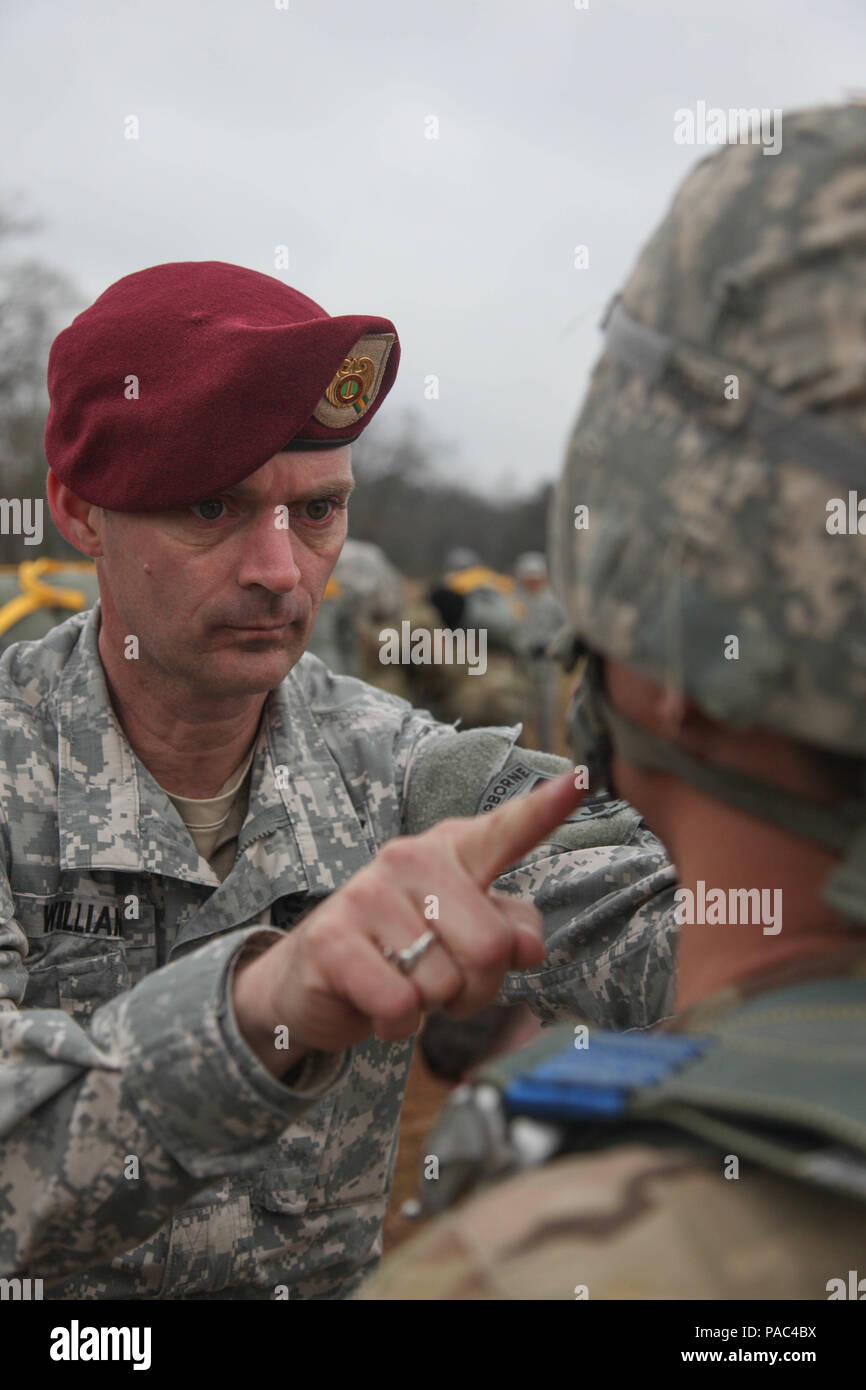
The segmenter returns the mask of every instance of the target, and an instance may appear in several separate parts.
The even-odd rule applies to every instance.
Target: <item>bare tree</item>
[[[8,254],[8,243],[32,234],[39,224],[0,208],[0,488],[5,496],[44,498],[45,462],[43,442],[48,405],[46,374],[49,348],[54,337],[82,303],[69,277],[34,258],[18,258]],[[0,562],[9,563],[35,558],[34,547],[24,545],[24,537],[0,536]],[[38,554],[73,557],[77,555],[57,533],[49,519]]]
[[[552,486],[544,484],[529,496],[502,498],[502,488],[490,488],[493,497],[443,478],[437,463],[444,447],[431,438],[417,416],[408,413],[387,427],[382,422],[361,437],[353,449],[356,486],[350,505],[350,535],[379,544],[397,567],[407,576],[430,579],[441,571],[446,551],[455,546],[469,546],[480,554],[484,562],[501,571],[508,571],[521,551],[546,549],[546,520]]]

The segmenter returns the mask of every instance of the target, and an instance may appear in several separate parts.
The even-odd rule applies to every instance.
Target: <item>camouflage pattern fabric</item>
[[[402,577],[380,546],[370,542],[361,541],[349,536],[344,543],[334,573],[343,587],[356,596],[365,616],[381,621],[390,620],[401,612],[404,597]]]
[[[575,633],[589,648],[690,696],[710,716],[729,725],[766,727],[801,742],[862,758],[866,753],[866,603],[866,522],[843,533],[827,527],[832,498],[844,499],[866,479],[866,107],[855,106],[785,115],[783,149],[768,160],[757,145],[730,145],[694,168],[625,284],[621,303],[637,331],[601,357],[574,432],[550,516],[556,580]],[[634,1144],[627,1122],[609,1128],[606,1151],[561,1160],[471,1198],[388,1259],[363,1298],[825,1299],[864,1264],[866,1204],[815,1185],[744,1164],[737,1181],[726,1181],[720,1154],[708,1157],[678,1139]],[[761,1095],[749,1095],[751,1053],[744,1046],[739,1090],[733,1082],[724,1100],[760,1112]],[[820,1051],[826,1033],[818,1010],[802,1018],[800,1045]],[[805,1128],[822,1113],[805,1084],[791,1102]],[[713,1006],[720,1019],[737,1003],[733,986]],[[862,1049],[828,1049],[852,1070]],[[830,974],[826,962],[816,958],[803,971]],[[737,659],[725,653],[731,634],[739,639]],[[760,975],[758,992],[774,986]]]
[[[340,584],[332,577],[329,581],[321,601],[307,650],[316,656],[336,674],[358,675],[358,641],[357,620],[351,595],[347,595]]]
[[[370,637],[384,623],[392,623],[402,615],[404,601],[402,577],[378,545],[347,538],[324,594],[308,648],[337,674],[350,675],[368,680],[377,685],[382,683],[378,677],[394,670],[370,661]]]
[[[40,642],[14,645],[0,658],[0,791],[3,873],[0,877],[0,1273],[42,1278],[49,1298],[340,1298],[353,1291],[377,1264],[412,1044],[369,1040],[341,1056],[316,1056],[297,1091],[271,1078],[241,1038],[230,1005],[231,968],[250,939],[273,940],[371,859],[381,845],[424,817],[413,788],[424,787],[425,760],[444,738],[452,740],[451,774],[466,803],[464,736],[353,678],[336,678],[308,654],[267,700],[235,866],[222,884],[198,854],[173,805],[129,747],[111,709],[97,648],[99,606],[70,618]],[[650,1023],[668,1009],[674,932],[669,911],[675,877],[663,851],[635,813],[610,815],[606,802],[598,801],[498,881],[507,890],[532,897],[545,917],[550,950],[544,968],[509,978],[504,996],[525,999],[545,1018],[586,1012],[606,1027]],[[501,796],[520,790],[526,779],[513,773],[515,730],[492,730],[472,809],[504,778]],[[255,925],[271,907],[274,927]]]
[[[573,435],[551,514],[555,586],[567,605],[574,629],[589,645],[689,694],[710,716],[735,725],[759,724],[804,742],[866,756],[866,632],[866,533],[828,533],[828,502],[862,483],[866,427],[866,237],[866,107],[854,106],[785,115],[783,149],[769,160],[757,145],[730,145],[696,165],[622,289],[622,305],[641,326],[673,340],[667,365],[654,386],[606,352],[597,366]],[[809,430],[815,420],[852,446],[854,479],[838,467],[822,472],[823,449]],[[778,394],[794,429],[762,431],[756,405],[767,388]],[[728,635],[738,636],[739,657],[725,656]]]
[[[639,1109],[608,1123],[602,1136],[587,1119],[582,1147],[605,1150],[560,1158],[534,1171],[493,1185],[463,1201],[395,1253],[358,1295],[364,1299],[823,1299],[831,1282],[861,1265],[866,1241],[866,1201],[768,1171],[779,1162],[795,1167],[826,1153],[828,1168],[840,1155],[837,1130],[845,1128],[853,1145],[849,1182],[862,1185],[866,1142],[850,1114],[842,1124],[833,1104],[841,1098],[835,1068],[856,1074],[853,1111],[862,1111],[862,1033],[866,1025],[866,964],[851,953],[839,976],[792,985],[815,966],[803,962],[778,971],[775,989],[749,981],[707,1001],[673,1023],[670,1031],[727,1037],[732,1057],[712,1098],[693,1085],[700,1061],[640,1091]],[[829,1150],[813,1132],[809,1144],[770,1142],[759,1126],[750,1136],[750,1124],[763,1116],[762,1093],[773,1116],[797,1109],[797,1063],[812,1071],[812,1094],[826,1081]],[[724,1119],[726,1133],[699,1148],[682,1129],[699,1134],[707,1117],[709,1133]],[[780,1048],[793,1059],[777,1092],[769,1075]],[[641,1135],[641,1119],[657,1120],[667,1109],[668,1117],[649,1139]],[[738,1092],[736,1053],[741,1048],[747,1073]],[[767,1160],[749,1164],[743,1155],[766,1150]],[[850,1028],[854,1036],[850,1048],[838,1040]]]
[[[860,1267],[866,1239],[866,1207],[852,1200],[819,1192],[755,1168],[741,1169],[738,1181],[724,1181],[721,1160],[643,1143],[622,1143],[612,1150],[566,1157],[489,1189],[457,1207],[388,1257],[378,1274],[356,1296],[363,1300],[701,1300],[826,1299],[828,1283]]]
[[[416,664],[379,668],[387,671],[400,671],[402,678],[402,688],[399,692],[418,706],[430,709],[438,720],[468,729],[523,722],[531,712],[532,691],[526,670],[515,654],[487,642],[485,670],[472,669],[468,663]],[[456,630],[471,626],[465,618],[447,623],[432,603],[416,599],[409,603],[403,616],[413,632],[427,631],[432,633],[439,629]],[[522,732],[517,736],[522,745],[526,747],[526,737]]]
[[[495,648],[488,648],[486,670],[481,674],[472,674],[467,666],[456,664],[443,668],[444,697],[441,705],[443,718],[450,722],[459,720],[461,728],[472,729],[494,724],[510,724],[523,720],[531,710],[532,692],[526,673],[511,654]]]
[[[536,735],[533,746],[552,752],[558,745],[558,717],[559,695],[563,674],[561,664],[547,655],[549,645],[562,629],[566,621],[564,609],[548,586],[536,592],[525,588],[518,582],[517,591],[522,610],[518,639],[519,646],[525,660],[532,693],[533,728]]]
[[[528,657],[535,657],[542,649],[546,649],[567,621],[562,605],[548,586],[538,591],[531,591],[518,584],[516,592],[520,603],[520,623],[518,641],[521,651]]]

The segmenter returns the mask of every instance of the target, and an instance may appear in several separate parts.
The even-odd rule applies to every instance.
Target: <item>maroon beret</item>
[[[48,365],[49,412],[45,440],[47,462],[57,477],[82,499],[112,510],[132,512],[168,509],[196,503],[242,480],[282,449],[334,448],[357,439],[392,386],[401,353],[396,331],[389,319],[362,315],[330,316],[312,300],[273,277],[226,262],[175,262],[149,268],[118,280],[54,339]]]

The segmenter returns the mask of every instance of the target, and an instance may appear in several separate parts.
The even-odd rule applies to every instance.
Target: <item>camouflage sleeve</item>
[[[240,1036],[230,1005],[231,972],[240,954],[256,935],[279,937],[279,932],[250,927],[226,934],[147,976],[139,984],[96,1010],[85,1029],[60,1009],[17,1010],[27,978],[22,961],[28,947],[21,928],[10,918],[0,930],[0,1274],[26,1273],[52,1282],[139,1244],[216,1177],[260,1168],[273,1141],[345,1073],[349,1053],[328,1057],[301,1075],[307,1089],[294,1091],[270,1076]],[[5,878],[0,876],[0,897],[12,902]]]
[[[601,795],[591,795],[551,838],[497,880],[497,887],[533,902],[544,918],[548,957],[540,970],[508,975],[502,995],[503,1002],[524,1002],[545,1021],[574,1016],[605,1028],[647,1027],[672,1012],[676,929],[673,919],[674,870],[662,846],[630,804]],[[493,728],[456,733],[423,742],[408,766],[405,796],[405,820],[408,833],[418,833],[444,818],[485,812],[570,767],[565,759],[513,746],[519,729]]]
[[[533,857],[499,879],[496,886],[533,901],[544,917],[547,957],[541,970],[508,975],[502,997],[507,1002],[524,1002],[545,1021],[577,1016],[600,1028],[647,1028],[673,1013],[676,933],[673,917],[673,896],[677,878],[659,841],[639,822],[626,841],[569,849],[567,835],[537,849]]]

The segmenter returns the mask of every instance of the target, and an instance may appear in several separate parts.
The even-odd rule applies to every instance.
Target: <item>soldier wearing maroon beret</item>
[[[321,596],[345,537],[346,502],[352,487],[349,446],[372,419],[394,382],[400,353],[395,326],[386,318],[356,315],[331,317],[311,299],[270,276],[218,261],[157,266],[126,277],[109,288],[54,341],[48,363],[50,406],[46,432],[49,501],[58,527],[74,546],[95,559],[101,578],[112,564],[112,582],[101,586],[100,651],[123,722],[135,723],[141,685],[152,662],[188,691],[195,704],[205,673],[212,672],[225,698],[274,688],[306,648]],[[198,756],[215,774],[250,741],[248,710],[222,730],[217,764],[202,749]],[[153,775],[179,782],[178,750],[160,732],[146,743]],[[139,666],[130,668],[122,653],[126,634],[140,636]],[[191,768],[184,783],[198,787],[199,777]],[[89,517],[100,517],[98,534]]]
[[[577,797],[563,760],[512,749],[518,730],[455,731],[393,696],[332,672],[305,650],[324,590],[345,539],[352,445],[392,388],[400,351],[394,326],[386,317],[333,316],[282,282],[239,266],[207,262],[161,265],[119,280],[55,340],[49,361],[48,498],[57,527],[97,568],[101,600],[34,643],[15,643],[0,659],[0,1038],[0,1185],[9,1215],[0,1248],[0,1275],[38,1275],[51,1298],[339,1298],[353,1291],[377,1263],[413,1036],[426,1009],[471,1013],[503,993],[540,1011],[647,1023],[663,1005],[665,972],[647,970],[647,956],[667,962],[669,934],[655,930],[671,875],[661,851],[628,807],[600,817],[592,805],[568,821]],[[523,789],[541,780],[541,790],[476,818],[491,784]],[[618,930],[629,935],[627,979],[605,963]],[[505,872],[541,839],[544,868]],[[543,917],[555,965],[544,970]]]

